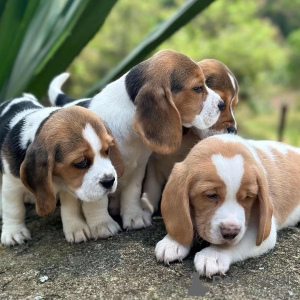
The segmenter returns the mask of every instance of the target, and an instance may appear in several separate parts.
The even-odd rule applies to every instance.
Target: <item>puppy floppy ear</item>
[[[112,140],[112,144],[109,148],[109,157],[117,173],[117,176],[120,177],[123,175],[124,171],[124,166],[121,152],[120,151],[118,144],[112,134],[109,128],[105,125],[105,127],[109,135],[111,136]]]
[[[134,123],[135,129],[141,136],[144,143],[154,151],[160,154],[170,154],[175,152],[181,145],[182,133],[181,117],[172,99],[172,94],[169,88],[153,86],[150,83],[143,86],[135,99],[136,107],[137,105]]]
[[[266,239],[267,239],[270,234],[272,225],[273,206],[269,193],[269,189],[267,180],[265,175],[263,171],[261,170],[260,169],[257,179],[258,184],[259,188],[258,196],[259,204],[259,220],[257,236],[256,245],[259,246]]]
[[[174,239],[178,242],[183,245],[189,245],[192,243],[194,235],[193,232],[193,225],[191,217],[190,210],[188,191],[189,189],[187,177],[187,173],[183,164],[178,162],[173,169],[165,188],[162,197],[161,210],[164,221],[168,234]]]
[[[20,172],[20,177],[22,182],[26,187],[36,198],[36,209],[37,213],[41,216],[46,216],[51,214],[55,211],[57,202],[56,197],[53,186],[52,175],[53,170],[54,166],[54,154],[47,151],[44,145],[37,139],[28,147],[24,161],[21,165]]]

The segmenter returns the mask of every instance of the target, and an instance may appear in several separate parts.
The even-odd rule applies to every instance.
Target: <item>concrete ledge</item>
[[[164,224],[160,217],[155,217],[152,228],[131,232],[123,232],[116,236],[107,240],[90,241],[86,243],[71,245],[65,241],[58,209],[53,216],[46,218],[36,216],[33,206],[29,205],[26,222],[31,232],[33,239],[24,245],[12,247],[6,247],[0,246],[0,299],[131,299],[198,299],[300,299],[300,227],[289,228],[280,232],[277,246],[274,251],[261,257],[233,265],[225,278],[216,277],[214,282],[208,279],[198,279],[194,272],[192,255],[182,263],[176,263],[168,267],[157,263],[153,253],[155,245],[165,234]],[[193,281],[193,287],[198,281],[203,296],[193,297],[187,295]],[[44,276],[44,281],[39,280]]]

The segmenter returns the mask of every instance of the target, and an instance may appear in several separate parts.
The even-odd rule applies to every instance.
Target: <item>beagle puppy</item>
[[[151,225],[151,213],[142,209],[140,200],[141,194],[141,188],[147,162],[152,151],[162,154],[169,154],[177,151],[181,144],[182,136],[182,126],[193,127],[204,130],[216,124],[221,112],[225,109],[225,105],[220,96],[208,87],[205,83],[205,78],[202,70],[199,65],[183,54],[168,50],[162,50],[149,59],[137,65],[119,79],[107,85],[101,92],[90,99],[73,100],[62,93],[61,86],[69,76],[65,72],[53,80],[49,89],[49,97],[52,104],[62,106],[80,105],[86,107],[104,119],[119,144],[124,163],[124,174],[118,185],[118,191],[111,197],[110,204],[114,206],[109,211],[121,214],[124,229],[130,230],[143,228]]]
[[[153,152],[149,159],[146,170],[141,201],[143,208],[153,214],[158,208],[163,188],[170,174],[175,163],[183,160],[194,145],[199,142],[199,140],[215,134],[231,133],[236,134],[237,132],[237,124],[234,115],[234,110],[238,103],[238,92],[239,88],[238,83],[234,75],[229,69],[228,67],[221,62],[213,59],[206,59],[199,62],[198,64],[203,70],[207,86],[218,94],[224,102],[226,106],[225,110],[221,114],[216,124],[209,128],[200,130],[196,128],[192,128],[192,130],[184,129],[183,133],[181,146],[177,152],[169,155],[161,155]]]
[[[81,242],[90,237],[107,237],[111,230],[120,230],[119,226],[110,216],[107,211],[107,194],[115,192],[117,185],[117,175],[121,176],[123,169],[123,164],[118,146],[112,135],[100,118],[85,108],[79,107],[63,108],[55,107],[45,108],[29,93],[22,97],[5,102],[0,105],[0,150],[1,156],[0,165],[2,188],[1,195],[3,224],[1,238],[1,244],[6,245],[22,244],[26,240],[30,239],[30,233],[25,224],[25,212],[24,199],[31,192],[36,200],[36,211],[41,216],[46,216],[51,214],[56,210],[57,196],[60,196],[63,228],[67,242]],[[78,201],[78,197],[82,200],[82,204]],[[81,205],[83,212],[82,216]]]
[[[195,234],[212,244],[197,253],[194,260],[196,270],[202,275],[209,277],[215,274],[225,274],[232,263],[261,255],[273,248],[276,242],[277,231],[285,227],[296,225],[300,220],[300,149],[277,142],[271,141],[260,141],[246,140],[231,134],[225,134],[207,138],[200,142],[193,148],[184,161],[175,165],[163,194],[161,208],[168,235],[157,244],[155,251],[157,260],[167,263],[185,258],[189,253]]]

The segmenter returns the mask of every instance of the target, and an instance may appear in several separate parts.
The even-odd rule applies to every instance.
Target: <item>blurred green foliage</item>
[[[172,49],[185,54],[197,61],[206,58],[214,58],[222,61],[235,73],[240,85],[240,100],[246,104],[243,109],[237,108],[237,115],[240,126],[240,133],[253,138],[277,139],[277,129],[279,121],[279,113],[282,102],[289,104],[288,120],[286,131],[286,140],[294,144],[300,145],[299,138],[292,137],[300,134],[292,128],[300,118],[299,108],[300,96],[298,81],[300,73],[300,0],[291,1],[287,0],[263,0],[259,1],[241,0],[217,0],[208,7],[204,12],[197,16],[187,25],[158,47],[153,53],[161,49]],[[69,69],[72,74],[68,92],[73,96],[80,97],[93,85],[111,70],[159,24],[174,14],[185,1],[181,0],[155,0],[149,1],[123,0],[118,2],[113,11],[101,30],[73,63]],[[242,114],[249,116],[249,120],[244,120]],[[293,110],[293,122],[289,118]],[[255,126],[250,126],[253,121],[257,121]],[[299,128],[299,122],[295,128]]]

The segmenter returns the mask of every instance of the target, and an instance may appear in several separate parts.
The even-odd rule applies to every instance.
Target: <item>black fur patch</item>
[[[33,109],[35,108],[40,109],[41,107],[34,101],[27,100],[29,101],[24,100],[24,101],[15,104],[11,106],[7,112],[2,116],[0,118],[0,151],[2,151],[2,147],[5,140],[10,129],[9,128],[9,124],[10,122],[16,115],[24,110],[29,109]],[[0,106],[0,115],[2,112],[5,108],[12,100],[11,100],[4,103]],[[0,171],[3,172],[2,160],[0,160]],[[14,138],[15,140],[19,139],[19,136]]]
[[[0,106],[0,116],[2,112],[11,101],[12,100],[10,100],[3,102]]]
[[[145,84],[146,78],[145,79],[146,73],[146,62],[142,62],[130,70],[128,74],[126,75],[125,82],[127,92],[130,98],[134,103],[135,100],[137,95],[144,84]]]
[[[7,135],[3,145],[2,153],[6,156],[5,157],[8,161],[11,173],[16,177],[20,177],[20,167],[25,157],[27,149],[23,149],[20,144],[21,140],[20,137],[23,127],[25,123],[25,119],[24,118],[18,122]]]
[[[85,108],[89,108],[91,101],[91,99],[87,100],[85,100],[80,102],[76,104],[76,106],[80,106]]]
[[[170,76],[170,80],[171,92],[173,93],[177,93],[181,92],[183,88],[183,84],[182,83],[177,75],[178,74],[174,71],[173,71]]]
[[[66,96],[68,95],[63,94],[59,94],[56,99],[55,104],[56,106],[60,106],[61,107],[76,100],[76,99]]]

